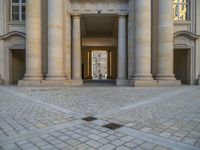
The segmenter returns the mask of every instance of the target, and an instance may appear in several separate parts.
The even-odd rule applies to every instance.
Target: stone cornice
[[[17,31],[12,31],[4,35],[0,36],[0,39],[4,40],[9,38],[13,36],[19,36],[25,39],[26,36],[25,33]]]
[[[191,32],[187,31],[179,31],[175,33],[174,34],[174,38],[178,37],[179,36],[183,36],[187,37],[192,40],[198,40],[196,39],[200,38],[200,35],[197,35]]]

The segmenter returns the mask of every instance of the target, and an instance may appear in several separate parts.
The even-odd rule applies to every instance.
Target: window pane
[[[19,6],[12,6],[12,13],[16,13],[15,12],[19,13]]]
[[[12,0],[12,3],[19,3],[19,0]]]
[[[25,13],[26,9],[25,11],[25,6],[22,6],[22,13]]]
[[[12,20],[15,21],[19,21],[19,13],[13,13],[12,16]]]
[[[26,17],[25,13],[22,13],[22,20],[25,21]]]
[[[22,0],[22,3],[25,3],[25,0]]]
[[[190,16],[189,0],[173,0],[174,4],[173,6],[174,12],[174,20],[184,20],[182,21],[188,20],[190,19],[189,14]]]

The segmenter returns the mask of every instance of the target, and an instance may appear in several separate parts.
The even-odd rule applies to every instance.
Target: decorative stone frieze
[[[82,14],[118,14],[120,12],[127,12],[127,14],[129,10],[128,3],[130,1],[126,0],[83,0],[85,1],[79,0],[71,0],[71,13],[74,12],[80,12]]]

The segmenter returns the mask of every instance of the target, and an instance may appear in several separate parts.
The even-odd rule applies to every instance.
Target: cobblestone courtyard
[[[44,88],[25,88],[10,86],[0,86],[0,149],[11,150],[54,150],[58,149],[67,150],[109,150],[113,149],[120,150],[128,150],[132,149],[139,150],[166,150],[170,149],[183,150],[196,150],[200,149],[200,86],[165,87],[155,88],[112,87],[86,87]],[[110,123],[120,124],[122,126],[114,130],[103,126]],[[82,120],[86,117],[93,117],[97,120],[88,121]]]

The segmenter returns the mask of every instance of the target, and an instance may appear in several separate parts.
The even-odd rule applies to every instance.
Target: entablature
[[[77,12],[81,14],[119,14],[120,12],[124,12],[128,13],[129,9],[129,8],[128,4],[129,0],[71,0],[70,3],[71,1],[70,13],[74,13]]]

